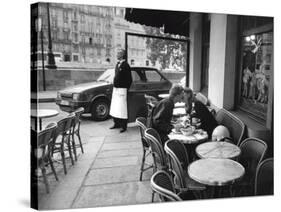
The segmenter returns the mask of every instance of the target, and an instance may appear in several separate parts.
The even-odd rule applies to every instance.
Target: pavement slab
[[[124,166],[128,166],[135,165],[139,164],[139,160],[138,156],[124,156],[122,157],[101,158],[98,158],[96,159],[94,165],[93,163],[92,169],[101,168],[117,167]]]
[[[109,143],[105,143],[102,148],[103,151],[108,150],[116,150],[127,149],[138,148],[142,148],[142,146],[140,142],[136,141],[127,141],[129,142],[124,142],[114,143],[116,142]]]
[[[113,157],[130,156],[139,156],[143,154],[143,150],[140,148],[134,148],[130,149],[114,150],[101,150],[98,155],[97,158],[102,158]]]
[[[72,163],[68,160],[69,167],[68,165],[67,171],[69,172],[65,175],[62,168],[62,164],[56,164],[56,170],[59,178],[59,182],[55,181],[54,176],[53,178],[49,177],[48,178],[50,186],[50,193],[46,194],[44,189],[43,182],[41,187],[39,187],[40,191],[39,192],[39,208],[42,210],[57,209],[61,209],[70,208],[78,193],[88,172],[102,145],[103,141],[102,141],[86,144],[88,145],[84,145],[85,150],[86,150],[84,154],[80,154],[77,161],[74,165],[70,165]],[[61,167],[58,171],[57,167]]]
[[[80,208],[84,207],[88,208],[102,206],[126,205],[138,204],[149,203],[151,202],[151,190],[149,181],[143,182],[127,182],[119,183],[105,184],[93,186],[83,186],[76,200],[72,206],[72,208]]]
[[[84,186],[95,185],[108,184],[126,182],[130,182],[139,181],[140,171],[140,167],[139,165],[137,166],[132,166],[118,167],[108,168],[92,169],[89,173],[84,183]],[[152,169],[150,169],[143,173],[143,181],[145,181],[150,180],[150,179],[152,175]]]

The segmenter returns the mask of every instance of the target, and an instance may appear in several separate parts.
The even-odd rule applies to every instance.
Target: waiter
[[[126,51],[123,49],[119,49],[117,53],[117,57],[118,61],[115,68],[115,74],[113,82],[113,90],[112,97],[111,101],[110,114],[113,118],[114,124],[110,129],[121,128],[120,133],[122,133],[126,131],[127,127],[128,116],[127,99],[127,94],[132,82],[131,71],[131,69],[129,65],[125,60],[126,56]]]

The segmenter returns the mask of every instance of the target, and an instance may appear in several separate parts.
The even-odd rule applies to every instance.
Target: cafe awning
[[[162,10],[140,9],[130,8],[126,8],[126,12],[125,17],[126,20],[132,22],[148,26],[157,27],[164,27],[164,32],[167,33],[180,35],[188,37],[189,33],[189,12],[172,11]]]

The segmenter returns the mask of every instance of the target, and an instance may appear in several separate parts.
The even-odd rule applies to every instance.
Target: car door
[[[154,97],[158,98],[158,94],[163,93],[167,93],[171,87],[171,83],[167,79],[154,69],[148,68],[132,68],[132,84],[129,90],[128,95],[128,106],[129,118],[129,122],[134,121],[136,117],[141,116],[146,117],[147,111],[145,98],[144,96],[145,94],[154,96]]]
[[[164,93],[168,93],[172,83],[165,78],[157,69],[147,69],[146,68],[145,73],[147,80],[147,88],[146,93],[155,97],[158,98],[158,95]]]

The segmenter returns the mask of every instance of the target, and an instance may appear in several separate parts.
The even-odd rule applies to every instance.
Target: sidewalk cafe
[[[114,205],[137,204],[156,202],[177,201],[267,195],[274,195],[273,170],[273,125],[274,121],[273,112],[273,69],[273,18],[267,17],[155,10],[126,8],[125,20],[153,27],[162,27],[165,33],[187,36],[188,45],[187,62],[184,84],[173,84],[168,92],[163,92],[156,96],[147,93],[143,94],[145,113],[136,116],[129,124],[127,132],[119,133],[114,129],[110,130],[111,119],[94,123],[85,114],[85,108],[81,107],[69,112],[64,112],[57,108],[37,108],[31,111],[32,125],[31,135],[33,142],[37,140],[37,144],[32,143],[31,160],[32,207],[43,209],[53,209],[91,207]],[[60,197],[66,200],[59,202]],[[124,47],[129,48],[128,43]]]

